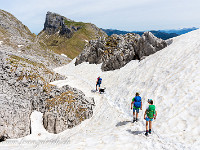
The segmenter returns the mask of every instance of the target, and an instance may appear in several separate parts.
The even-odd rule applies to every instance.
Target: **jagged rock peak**
[[[43,29],[47,34],[51,35],[56,33],[60,33],[58,34],[63,35],[69,38],[73,35],[73,33],[80,29],[81,27],[82,26],[77,26],[73,25],[73,23],[74,21],[67,18],[58,14],[54,13],[48,11],[46,15],[46,21],[45,19],[44,29]]]
[[[88,62],[92,64],[97,64],[102,63],[102,67],[101,67],[103,71],[107,71],[112,70],[119,69],[124,66],[129,62],[132,60],[140,60],[144,58],[146,56],[148,56],[162,49],[167,46],[167,43],[163,40],[156,37],[150,32],[146,32],[141,36],[137,34],[131,33],[130,33],[123,35],[118,35],[114,34],[108,37],[103,39],[93,40],[88,43],[85,47],[85,48],[82,52],[77,58],[75,64],[77,65],[83,62]]]

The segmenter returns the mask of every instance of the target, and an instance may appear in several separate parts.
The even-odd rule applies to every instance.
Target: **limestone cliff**
[[[53,51],[58,54],[64,54],[68,56],[68,57],[72,59],[79,55],[82,50],[87,42],[87,41],[101,37],[105,37],[107,36],[105,32],[104,32],[93,24],[90,23],[76,22],[58,14],[50,12],[47,12],[43,31],[40,32],[38,37],[40,42],[44,46],[42,47],[50,49]]]

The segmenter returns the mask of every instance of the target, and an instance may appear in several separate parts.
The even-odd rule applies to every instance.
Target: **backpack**
[[[134,99],[134,105],[136,108],[140,108],[141,106],[141,97],[140,96],[136,96]]]
[[[155,105],[149,105],[149,108],[147,110],[147,114],[148,118],[152,119],[153,117],[154,119],[155,113]]]
[[[96,83],[101,84],[102,79],[100,78],[98,78],[98,82]]]

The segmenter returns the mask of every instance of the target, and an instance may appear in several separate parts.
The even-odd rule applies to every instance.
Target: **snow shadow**
[[[121,121],[123,122],[118,122],[116,126],[117,127],[125,125],[131,122],[132,121]]]
[[[91,90],[92,93],[98,92],[95,90]]]
[[[139,135],[145,132],[146,131],[132,131],[129,129],[127,130],[125,131],[127,131],[131,134],[135,135]]]

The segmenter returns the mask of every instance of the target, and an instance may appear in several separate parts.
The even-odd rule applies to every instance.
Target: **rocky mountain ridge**
[[[75,64],[76,65],[77,65],[83,62],[88,62],[92,64],[98,64],[102,63],[102,67],[101,67],[103,71],[107,71],[112,70],[119,69],[124,66],[129,62],[132,60],[140,60],[147,56],[148,56],[166,47],[167,45],[166,41],[159,39],[156,37],[150,32],[146,32],[141,36],[137,34],[131,33],[124,35],[118,35],[114,34],[106,38],[100,38],[97,40],[92,40],[87,44],[82,52],[77,58]]]

